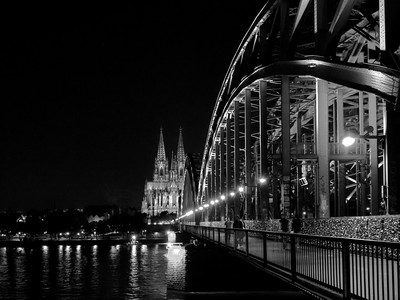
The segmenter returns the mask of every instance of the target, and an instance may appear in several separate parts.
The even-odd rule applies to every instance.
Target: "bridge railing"
[[[299,234],[227,228],[187,225],[183,225],[184,230],[198,237],[222,246],[251,261],[259,266],[309,290],[326,295],[333,298],[356,299],[399,299],[400,295],[399,275],[400,271],[400,243],[342,238],[316,236]]]

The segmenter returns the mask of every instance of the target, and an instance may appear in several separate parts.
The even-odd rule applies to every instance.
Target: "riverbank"
[[[111,239],[100,236],[97,238],[85,238],[73,239],[75,238],[67,239],[34,239],[23,241],[25,240],[0,240],[0,247],[29,247],[40,246],[63,245],[110,245],[129,244],[133,241],[129,239],[119,238],[115,238]],[[187,241],[189,238],[186,233],[176,232],[173,239],[167,235],[163,235],[158,237],[139,237],[136,239],[134,241],[140,244],[152,244],[172,242],[178,242],[182,243]]]
[[[40,246],[63,245],[109,245],[128,244],[132,241],[124,239],[66,239],[62,240],[43,240],[21,241],[12,240],[10,241],[0,241],[0,247],[31,247]],[[167,238],[153,238],[151,239],[145,238],[141,239],[137,239],[137,242],[141,244],[150,244],[163,243],[167,242]]]

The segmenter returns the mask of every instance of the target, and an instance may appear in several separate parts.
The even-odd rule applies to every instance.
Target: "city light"
[[[221,197],[221,201],[222,199],[223,201],[227,198],[226,197],[225,195],[221,195],[220,199]],[[218,201],[217,199],[216,201]]]

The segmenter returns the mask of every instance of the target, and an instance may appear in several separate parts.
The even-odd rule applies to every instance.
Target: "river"
[[[261,271],[252,268],[225,253],[207,245],[184,247],[169,247],[165,244],[113,245],[43,245],[30,249],[26,249],[22,247],[0,247],[0,299],[178,299],[181,292],[188,291],[210,292],[245,291],[271,290],[278,289],[279,285]]]

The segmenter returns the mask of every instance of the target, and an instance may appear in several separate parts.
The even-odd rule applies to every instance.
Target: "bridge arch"
[[[344,1],[276,0],[267,2],[254,21],[241,43],[232,60],[222,84],[212,115],[201,165],[196,201],[182,210],[201,213],[203,221],[219,220],[239,214],[248,219],[278,218],[283,214],[288,215],[295,214],[316,217],[375,214],[388,212],[387,188],[388,182],[387,162],[386,111],[395,107],[399,89],[399,71],[394,68],[399,60],[392,54],[396,51],[393,39],[387,44],[385,25],[385,16],[390,15],[379,4],[383,1]],[[350,148],[342,147],[341,140],[349,132],[365,133],[365,129],[369,130],[367,139],[358,139],[355,145]],[[260,184],[259,179],[264,179],[266,183]]]

